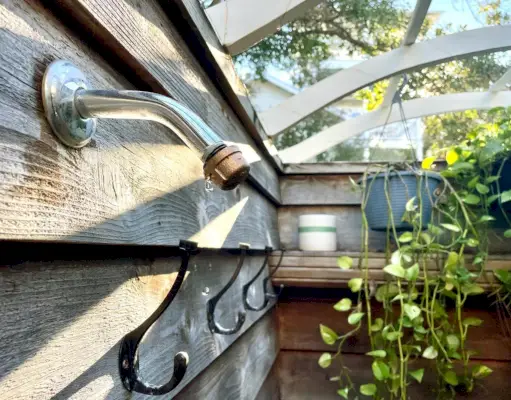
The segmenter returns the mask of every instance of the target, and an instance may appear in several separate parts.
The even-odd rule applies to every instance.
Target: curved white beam
[[[390,109],[386,107],[337,124],[293,146],[279,152],[279,156],[284,164],[289,164],[303,162],[352,137],[384,125]],[[501,106],[511,106],[511,91],[503,91],[501,92],[476,92],[452,94],[413,100],[403,102],[404,113],[407,119],[412,119],[432,115],[463,111],[473,109],[481,110]],[[399,122],[401,118],[398,106],[393,106],[388,123]]]
[[[259,118],[269,136],[275,135],[292,126],[309,115],[338,99],[350,94],[379,80],[414,69],[447,61],[457,57],[464,57],[475,54],[499,51],[511,48],[511,24],[509,25],[487,27],[439,37],[434,39],[399,48],[384,54],[375,57],[347,69],[338,72],[305,89],[301,92],[273,108],[259,114]]]
[[[267,36],[272,34],[285,24],[299,17],[309,9],[319,4],[322,0],[228,0],[204,10],[221,43],[228,49],[231,54],[239,54]]]
[[[401,47],[412,45],[416,40],[420,31],[420,29],[426,17],[432,0],[417,0],[416,5],[401,45]],[[389,85],[387,88],[382,105],[383,107],[391,105],[399,84],[400,76],[393,76],[390,80]]]

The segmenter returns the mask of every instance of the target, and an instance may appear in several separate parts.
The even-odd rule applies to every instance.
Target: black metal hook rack
[[[241,243],[240,246],[240,255],[238,264],[231,278],[225,286],[213,297],[207,302],[207,315],[208,325],[211,332],[226,335],[231,335],[236,333],[240,330],[244,323],[246,318],[246,314],[240,311],[237,316],[235,326],[232,328],[226,328],[217,323],[215,317],[215,309],[218,302],[225,292],[230,288],[237,278],[243,265],[249,246],[250,245]]]
[[[274,249],[268,245],[265,249],[265,259],[261,267],[251,280],[250,280],[244,285],[242,290],[243,298],[243,302],[245,309],[252,311],[260,311],[267,307],[270,299],[278,297],[282,291],[283,285],[280,286],[279,292],[275,294],[271,293],[268,289],[268,284],[271,278],[275,273],[280,266],[284,254],[284,250],[282,250],[278,263],[276,267],[272,273],[268,277],[264,278],[262,286],[263,287],[264,297],[263,303],[259,306],[252,305],[248,299],[248,292],[250,287],[257,279],[262,273],[268,264],[269,257]]]
[[[121,342],[119,352],[119,371],[122,383],[127,390],[131,392],[136,392],[149,395],[160,395],[168,393],[176,387],[182,380],[186,372],[189,360],[186,352],[178,352],[174,358],[174,371],[172,376],[168,382],[160,386],[155,386],[142,382],[138,375],[138,349],[141,339],[147,331],[158,319],[173,301],[181,286],[186,274],[191,256],[198,253],[197,243],[189,241],[182,240],[179,245],[179,249],[182,259],[176,280],[163,302],[144,323],[134,330],[124,336]]]

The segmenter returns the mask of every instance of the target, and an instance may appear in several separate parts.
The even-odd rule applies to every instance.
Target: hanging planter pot
[[[491,193],[496,194],[505,192],[511,190],[511,159],[505,158],[494,163],[491,171],[492,175],[500,175],[499,179],[491,184]],[[507,220],[511,220],[511,202],[506,202],[502,203],[501,197],[490,205],[490,213],[495,219],[492,224],[492,228],[503,229],[508,229],[509,227]],[[504,217],[504,213],[508,218]]]
[[[402,220],[406,210],[406,204],[408,200],[414,197],[419,198],[419,193],[422,200],[422,214],[423,228],[426,228],[431,219],[433,204],[437,199],[436,190],[442,179],[438,174],[432,173],[405,171],[395,171],[388,173],[380,173],[373,175],[367,176],[366,187],[366,195],[367,201],[365,210],[368,222],[369,228],[376,231],[386,231],[389,219],[389,207],[385,191],[385,182],[387,179],[387,189],[390,201],[394,223],[397,231],[402,231],[411,230],[412,226],[409,223]]]

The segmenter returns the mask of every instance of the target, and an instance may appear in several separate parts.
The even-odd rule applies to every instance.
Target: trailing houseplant
[[[471,392],[478,381],[493,372],[487,366],[468,363],[475,352],[467,348],[467,338],[472,328],[484,322],[476,318],[464,316],[463,308],[469,296],[481,294],[485,291],[478,283],[484,272],[488,256],[488,229],[495,220],[495,205],[509,224],[504,206],[511,198],[511,191],[501,190],[502,174],[509,152],[509,111],[500,109],[492,112],[500,117],[490,126],[486,125],[469,134],[466,141],[446,152],[447,167],[441,174],[441,192],[436,196],[429,191],[414,190],[416,195],[408,197],[403,214],[398,221],[392,210],[392,201],[389,181],[396,167],[387,165],[379,167],[384,177],[384,197],[388,208],[385,282],[374,290],[369,269],[367,206],[374,180],[367,172],[359,182],[362,192],[362,246],[359,264],[360,276],[349,281],[349,287],[356,296],[355,302],[350,298],[341,299],[334,307],[338,311],[347,313],[347,323],[353,327],[348,333],[339,334],[325,325],[320,325],[320,333],[325,343],[338,347],[335,353],[324,353],[319,360],[319,366],[328,368],[334,359],[340,359],[340,374],[335,379],[340,383],[338,394],[344,398],[356,398],[360,395],[377,399],[408,399],[408,385],[421,383],[426,373],[422,359],[429,360],[434,369],[437,384],[434,391],[437,398],[454,398],[457,392]],[[348,368],[342,364],[342,349],[348,338],[361,332],[364,324],[370,339],[371,351],[366,354],[372,359],[373,381],[356,387],[351,379]],[[417,179],[416,189],[422,186],[428,175],[409,166],[408,169]],[[353,268],[353,260],[348,257],[341,257],[338,262],[340,269]],[[383,307],[383,316],[374,316],[373,302],[380,302]],[[423,160],[422,167],[428,170],[435,161],[435,156]],[[400,233],[396,227],[406,221],[410,230]],[[433,203],[434,212],[430,217],[423,211]],[[511,237],[511,230],[505,230],[505,237]]]

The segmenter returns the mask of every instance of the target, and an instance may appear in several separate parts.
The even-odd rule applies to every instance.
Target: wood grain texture
[[[157,0],[147,0],[143,2],[135,0],[59,0],[59,4],[85,28],[89,27],[94,37],[108,47],[109,51],[121,54],[127,64],[159,91],[181,102],[203,118],[205,122],[225,140],[238,144],[251,165],[251,178],[259,188],[278,203],[280,199],[277,173],[244,130],[242,125],[235,113],[227,106],[221,94],[210,80],[200,64],[194,57]]]
[[[352,295],[346,292],[339,292],[339,298],[335,300],[289,300],[278,302],[277,313],[279,320],[279,332],[281,349],[286,350],[315,351],[332,351],[332,347],[324,344],[319,333],[319,324],[325,324],[339,333],[346,332],[353,328],[346,322],[346,315],[333,310],[334,303],[342,297],[351,297]],[[482,359],[504,361],[511,361],[511,338],[506,337],[495,307],[489,306],[489,302],[482,300],[482,304],[488,304],[488,309],[478,309],[473,307],[465,307],[464,317],[472,316],[484,320],[483,326],[472,328],[468,336],[467,347],[478,352],[473,359]],[[349,339],[344,348],[344,352],[348,354],[364,354],[370,350],[370,344],[365,323],[361,331],[361,333]],[[383,311],[379,303],[373,302],[374,317],[382,316]]]
[[[311,287],[321,287],[322,283],[329,287],[346,287],[349,280],[363,275],[359,266],[363,260],[358,252],[318,252],[296,251],[286,251],[283,256],[278,270],[274,273],[272,281],[274,285],[297,286],[307,286],[307,281]],[[511,269],[511,256],[503,255],[490,256],[485,268],[485,273],[478,279],[479,283],[489,290],[493,290],[497,281],[493,272],[498,269]],[[389,262],[386,261],[384,253],[369,253],[367,263],[369,279],[376,283],[382,283],[387,279],[383,269]],[[349,270],[343,270],[338,267],[337,260],[339,256],[347,256],[353,259],[353,268]],[[432,259],[427,266],[431,276],[438,275],[439,266]],[[277,252],[270,257],[269,264],[272,268],[276,267],[280,259],[281,253]],[[466,256],[466,264],[468,269],[476,272],[477,268],[470,264],[473,258]]]
[[[359,206],[283,206],[278,209],[279,232],[280,236],[281,246],[289,250],[299,249],[298,220],[300,215],[309,214],[328,214],[336,216],[337,239],[337,249],[344,251],[360,251],[361,223],[361,212]],[[369,235],[369,251],[383,251],[385,247],[385,233],[371,231]]]
[[[276,359],[279,350],[275,314],[271,312],[256,323],[236,342],[223,354],[218,358],[175,397],[176,400],[215,400],[219,399],[226,400],[254,400],[265,382],[266,377]],[[272,397],[264,397],[260,399],[270,400]]]
[[[278,370],[277,368],[278,364],[276,361],[273,366],[269,372],[266,379],[263,384],[255,400],[281,400],[280,391],[280,384],[278,374]]]
[[[227,52],[218,39],[199,1],[195,0],[177,0],[169,4],[169,2],[163,8],[172,12],[171,4],[175,5],[180,12],[180,18],[187,22],[190,30],[190,35],[186,35],[182,26],[180,32],[185,38],[188,44],[195,39],[198,48],[195,54],[197,58],[203,57],[212,68],[209,74],[210,78],[219,85],[221,91],[243,124],[246,130],[252,136],[267,159],[273,162],[278,171],[282,171],[282,164],[275,147],[270,141],[258,119],[255,111],[250,101],[247,89],[236,73],[231,55]]]
[[[356,182],[360,175],[358,174],[350,175],[335,175],[315,176],[311,175],[293,176],[288,176],[282,177],[280,183],[282,202],[282,206],[293,205],[361,205],[361,195],[360,191],[354,191],[352,183],[350,181],[350,177]]]
[[[141,323],[157,308],[174,282],[180,262],[176,257],[137,258],[132,255],[110,259],[108,249],[86,246],[92,250],[82,255],[87,261],[68,259],[59,261],[59,254],[46,254],[45,259],[35,259],[23,262],[13,262],[8,251],[3,251],[0,260],[0,391],[3,400],[35,399],[147,399],[151,397],[137,394],[127,395],[118,377],[118,346],[122,337]],[[179,351],[188,351],[190,363],[183,381],[171,395],[175,395],[224,352],[272,307],[272,303],[262,312],[248,312],[246,321],[241,331],[233,336],[214,335],[209,332],[206,315],[206,302],[224,286],[231,276],[237,263],[237,256],[199,254],[193,258],[185,282],[171,305],[145,336],[140,348],[140,373],[144,380],[157,385],[166,382],[172,374],[174,354]],[[258,365],[250,366],[250,377],[258,374],[261,385],[275,355],[275,337],[271,331],[275,323],[269,317],[241,347],[252,360],[260,350]],[[232,325],[238,310],[242,309],[241,288],[255,273],[262,263],[263,257],[248,257],[237,280],[217,305],[216,320],[228,327]],[[250,301],[257,305],[262,302],[262,275],[249,291]],[[231,357],[229,369],[242,366],[242,358]],[[33,253],[26,244],[24,258]],[[252,394],[254,399],[258,385]]]
[[[333,366],[325,371],[318,366],[317,361],[321,353],[307,352],[280,351],[278,361],[279,375],[282,399],[289,400],[337,400],[341,397],[335,393],[339,388],[339,384],[328,379],[335,375],[338,369]],[[493,373],[482,381],[483,385],[477,386],[471,394],[459,398],[494,400],[508,400],[511,389],[511,381],[509,377],[511,373],[511,363],[507,362],[488,361],[484,363],[492,369]],[[367,383],[372,381],[371,362],[370,357],[355,355],[346,355],[344,359],[345,363],[351,370],[351,376],[356,386]],[[415,383],[408,387],[410,399],[419,400],[430,400],[436,397],[431,388],[436,386],[434,374],[431,370],[426,370],[422,384]]]
[[[40,96],[40,83],[47,64],[56,59],[68,59],[84,71],[94,87],[133,89],[131,85],[114,71],[75,36],[36,2],[5,1],[0,7],[0,45],[3,50],[0,57],[0,239],[49,240],[113,243],[177,245],[179,240],[192,237],[198,238],[203,247],[237,247],[239,241],[250,243],[254,249],[270,244],[278,248],[275,207],[249,184],[233,192],[223,192],[217,189],[210,193],[205,191],[201,162],[173,133],[158,124],[139,121],[99,121],[97,135],[92,144],[81,150],[70,150],[59,143],[44,118]],[[208,114],[206,103],[199,114]]]
[[[356,162],[342,161],[340,162],[312,163],[288,164],[284,165],[284,174],[289,175],[322,175],[345,174],[362,174],[366,171],[371,168],[371,163],[365,162]]]

